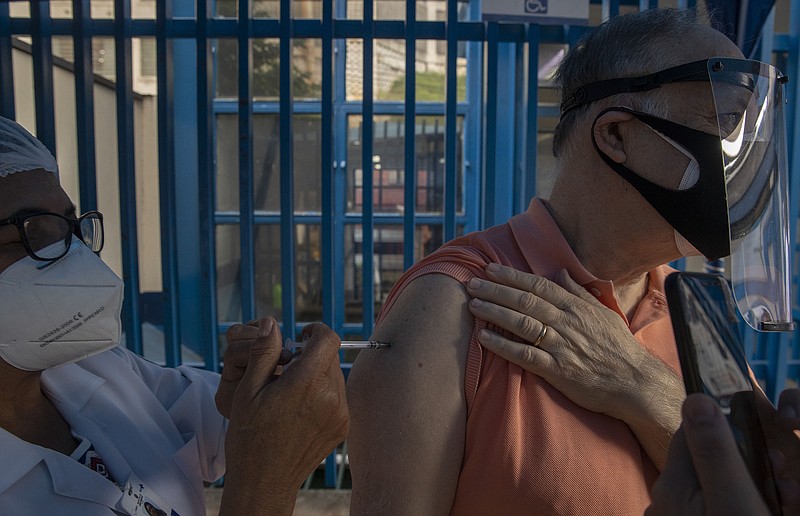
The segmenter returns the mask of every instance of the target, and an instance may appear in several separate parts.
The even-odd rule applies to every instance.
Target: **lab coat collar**
[[[10,488],[43,461],[50,473],[54,492],[62,496],[76,498],[114,507],[122,496],[121,490],[114,484],[77,461],[67,458],[61,453],[31,444],[0,428],[0,448],[2,448],[6,467],[0,469],[0,494]]]
[[[75,363],[71,363],[44,370],[41,376],[42,388],[46,395],[57,405],[69,405],[74,411],[81,411],[98,389],[105,383],[104,379],[86,370]]]

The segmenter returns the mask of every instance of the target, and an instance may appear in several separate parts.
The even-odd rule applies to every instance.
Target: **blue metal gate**
[[[133,18],[132,0],[114,0],[112,18],[92,17],[90,0],[0,3],[0,115],[16,119],[13,52],[28,51],[32,64],[36,135],[55,153],[57,143],[54,68],[60,66],[73,74],[80,210],[97,209],[98,175],[116,173],[119,184],[121,267],[126,287],[123,314],[127,345],[142,354],[144,300],[156,300],[164,335],[166,365],[182,363],[181,343],[197,351],[204,367],[218,371],[222,338],[230,324],[272,312],[282,323],[285,336],[293,336],[312,314],[343,335],[366,337],[371,333],[376,308],[393,278],[431,248],[460,234],[499,223],[526,208],[528,200],[538,192],[537,163],[542,163],[538,138],[559,115],[555,101],[540,97],[540,49],[547,45],[570,45],[585,28],[481,21],[479,1],[404,2],[399,20],[376,16],[376,7],[388,2],[364,0],[357,14],[346,0],[312,2],[315,17],[297,17],[292,0],[253,1],[169,0],[154,2],[154,18]],[[144,257],[139,254],[137,179],[134,99],[134,41],[155,40],[157,96],[157,155],[162,289],[154,296],[143,295],[139,279]],[[441,99],[418,98],[420,73],[408,73],[395,85],[403,93],[388,100],[376,98],[376,43],[397,40],[406,72],[416,70],[420,42],[440,42],[445,57]],[[108,115],[95,109],[94,84],[98,82],[93,44],[99,37],[113,40],[117,164],[97,163],[97,119]],[[754,370],[773,398],[787,383],[800,379],[800,347],[788,337],[748,337]],[[789,140],[800,149],[799,112],[793,108],[800,89],[798,35],[768,33],[761,51],[766,61],[773,57],[790,77]],[[297,99],[294,42],[313,42],[319,56],[318,82],[312,96]],[[347,54],[356,49],[362,63],[360,98],[348,97]],[[259,91],[260,52],[276,52],[271,98]],[[267,130],[276,131],[268,153],[278,175],[268,177],[254,144]],[[605,17],[624,9],[656,7],[656,1],[623,2],[612,0],[599,4]],[[297,164],[305,160],[300,135],[316,149],[318,165],[313,174],[299,174]],[[792,211],[797,221],[800,162],[792,152]],[[65,61],[52,53],[54,38],[71,38],[73,55]],[[442,7],[434,18],[419,19],[417,10],[430,3]],[[298,292],[317,299],[298,315]],[[800,4],[791,3],[791,27],[800,27]],[[68,5],[72,16],[52,17],[50,7]],[[317,183],[311,204],[298,195]],[[13,18],[12,9],[27,4],[29,12]],[[253,13],[268,3],[273,9],[261,18]],[[228,68],[220,59],[235,54],[234,64]],[[333,483],[334,463],[329,460],[328,483]],[[231,254],[230,268],[218,256]],[[463,60],[467,77],[457,74]]]

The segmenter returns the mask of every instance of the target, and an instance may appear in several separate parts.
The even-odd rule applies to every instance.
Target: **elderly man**
[[[0,117],[0,411],[0,447],[4,461],[0,477],[0,511],[4,514],[45,514],[78,515],[138,514],[205,515],[203,481],[213,481],[227,471],[222,514],[291,514],[298,486],[347,432],[348,417],[338,356],[339,338],[323,325],[311,325],[304,330],[309,342],[302,356],[277,380],[274,373],[283,353],[278,325],[269,319],[231,328],[222,382],[217,374],[186,367],[162,368],[117,346],[121,329],[122,282],[97,255],[103,244],[103,218],[97,211],[77,216],[75,207],[59,184],[55,160],[45,147],[15,122]]]
[[[753,160],[779,151],[758,149],[773,115],[765,102],[778,77],[768,70],[766,84],[759,83],[763,66],[746,61],[731,40],[698,22],[691,11],[653,10],[611,19],[588,35],[566,55],[557,76],[562,92],[562,118],[553,141],[559,167],[550,199],[534,199],[527,211],[492,229],[458,238],[415,266],[399,281],[379,317],[374,338],[393,343],[390,352],[360,354],[348,381],[348,398],[353,416],[350,443],[354,514],[642,514],[650,502],[650,489],[665,461],[670,441],[680,423],[684,393],[663,288],[668,262],[699,251],[713,259],[730,253],[733,235],[762,234],[752,228],[767,217],[746,217],[774,205],[768,195],[780,187],[748,188],[753,179],[776,169]],[[512,303],[484,295],[487,278],[501,282],[499,264],[537,275],[539,280],[522,299],[517,335],[534,345],[524,345],[525,369],[510,361],[515,336],[500,329],[506,315],[495,310]],[[768,330],[785,325],[785,302],[763,304],[742,294],[747,320]],[[470,296],[489,298],[493,303],[470,301]]]

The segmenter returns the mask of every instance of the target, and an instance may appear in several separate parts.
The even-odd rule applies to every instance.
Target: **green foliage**
[[[441,102],[445,100],[445,92],[446,78],[444,73],[429,72],[420,72],[416,74],[416,100],[421,102],[428,101],[436,101]],[[378,93],[378,100],[405,100],[405,77],[399,77],[392,84],[388,91]],[[466,100],[466,75],[457,75],[457,100]]]
[[[280,92],[280,51],[278,42],[260,39],[252,41],[252,60],[253,64],[252,93],[253,97],[270,98],[279,98]],[[219,40],[217,56],[218,69],[217,78],[220,96],[236,96],[238,92],[238,73],[236,40]],[[308,98],[319,98],[321,94],[321,86],[314,81],[310,73],[293,67],[292,76],[292,91],[294,96]]]

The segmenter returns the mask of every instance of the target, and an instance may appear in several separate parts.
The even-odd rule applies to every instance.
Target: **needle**
[[[345,340],[341,342],[340,349],[375,349],[391,347],[390,343],[383,342],[372,340]],[[304,348],[306,344],[306,341],[296,342],[288,338],[284,343],[284,348],[288,349],[295,348]]]

